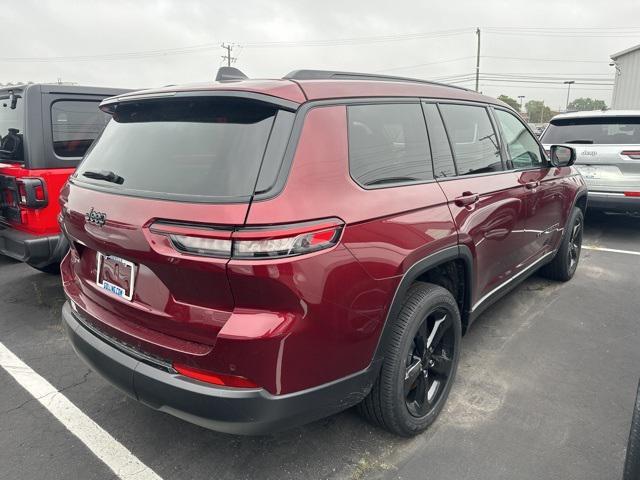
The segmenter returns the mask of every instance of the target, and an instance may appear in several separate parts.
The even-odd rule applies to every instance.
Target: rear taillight
[[[640,197],[640,192],[624,192],[624,195],[627,197]]]
[[[640,150],[626,150],[621,152],[621,155],[626,156],[634,160],[640,160]]]
[[[151,232],[168,236],[174,248],[185,253],[222,258],[251,259],[265,259],[289,257],[311,253],[329,248],[338,243],[344,224],[337,218],[320,221],[289,225],[250,227],[239,228],[234,230],[228,229],[159,222],[152,224],[150,228]]]
[[[22,177],[16,180],[18,195],[18,205],[29,208],[42,208],[46,206],[48,202],[46,188],[44,182],[41,178],[33,177]]]
[[[258,385],[246,378],[240,376],[220,374],[180,364],[173,363],[173,368],[182,375],[204,382],[227,387],[240,388],[258,388]]]

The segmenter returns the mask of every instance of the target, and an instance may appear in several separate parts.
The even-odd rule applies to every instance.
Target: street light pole
[[[520,101],[520,111],[522,111],[523,101],[523,99],[526,97],[523,95],[519,95],[518,98]]]
[[[566,105],[565,110],[568,110],[568,106],[569,102],[571,85],[575,83],[576,82],[572,80],[570,81],[563,81],[565,82],[563,83],[568,85],[567,97],[566,101]]]

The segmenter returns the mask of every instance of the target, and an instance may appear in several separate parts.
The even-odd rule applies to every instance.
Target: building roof
[[[614,60],[620,57],[633,52],[637,50],[640,50],[640,44],[637,45],[629,48],[628,48],[617,53],[611,55],[610,58]]]

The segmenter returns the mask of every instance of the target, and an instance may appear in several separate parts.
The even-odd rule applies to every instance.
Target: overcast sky
[[[540,98],[553,108],[564,107],[567,92],[563,80],[577,79],[570,97],[587,96],[611,102],[611,87],[584,83],[611,83],[614,74],[609,55],[640,43],[640,2],[636,0],[597,1],[593,0],[468,0],[456,1],[320,0],[258,1],[172,0],[47,1],[23,0],[4,4],[0,32],[0,83],[21,81],[50,82],[60,79],[81,84],[140,88],[213,79],[222,59],[221,41],[233,43],[236,66],[253,78],[276,78],[298,68],[333,69],[381,73],[453,81],[472,88],[476,49],[475,27],[481,28],[481,91],[489,95],[525,96],[524,102]]]

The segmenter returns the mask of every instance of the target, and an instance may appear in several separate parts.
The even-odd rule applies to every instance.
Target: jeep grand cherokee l
[[[67,300],[62,315],[73,346],[82,359],[127,394],[156,409],[215,430],[243,434],[270,432],[323,417],[357,404],[366,418],[399,435],[413,435],[427,428],[443,408],[456,373],[462,334],[488,305],[542,266],[550,277],[566,281],[574,275],[580,254],[586,188],[582,177],[570,166],[575,155],[571,148],[552,146],[550,159],[517,114],[501,102],[467,90],[415,80],[326,71],[296,71],[279,80],[248,80],[234,69],[224,69],[227,80],[213,84],[168,88],[123,95],[103,101],[100,108],[114,116],[62,193],[62,227],[72,246],[61,267]]]
[[[640,215],[640,110],[608,110],[598,111],[573,112],[554,116],[541,139],[544,146],[555,144],[568,144],[576,149],[576,168],[584,177],[589,189],[589,207],[594,209]]]
[[[25,262],[37,269],[47,272],[57,272],[60,261],[67,251],[67,242],[61,234],[58,223],[59,206],[58,199],[60,190],[87,150],[106,124],[110,116],[98,109],[98,105],[104,98],[123,93],[127,90],[52,84],[29,84],[0,87],[0,253]]]

